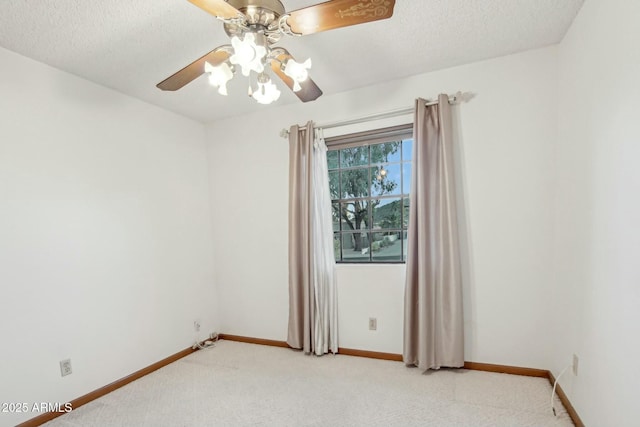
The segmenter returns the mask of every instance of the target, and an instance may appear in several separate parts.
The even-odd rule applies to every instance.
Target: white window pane
[[[379,144],[371,145],[371,163],[373,164],[377,163],[396,162],[401,162],[401,141],[397,141],[395,142],[390,142]]]
[[[336,149],[332,151],[328,151],[327,153],[327,157],[328,169],[337,169],[339,166],[339,153]]]
[[[410,161],[412,160],[413,140],[411,139],[407,139],[409,140],[404,140],[402,144],[402,153],[403,161]]]
[[[403,187],[402,194],[410,194],[411,186],[411,181],[412,167],[411,163],[403,163],[402,165],[403,183]]]
[[[369,168],[357,168],[359,169],[343,170],[341,172],[341,190],[343,199],[349,199],[369,196],[370,184],[370,179]]]
[[[381,199],[374,204],[373,213],[373,230],[382,229],[397,229],[401,228],[402,218],[402,202],[400,198],[395,198],[391,199]]]
[[[343,168],[368,165],[369,163],[369,146],[360,146],[362,147],[357,147],[340,150],[340,167]]]
[[[399,262],[403,261],[403,243],[400,237],[402,236],[402,232],[396,231],[394,232],[374,233],[374,240],[372,244],[372,257],[373,261],[382,262]]]
[[[370,245],[368,233],[356,232],[358,233],[343,233],[342,244],[343,261],[352,262],[366,262],[370,261]]]

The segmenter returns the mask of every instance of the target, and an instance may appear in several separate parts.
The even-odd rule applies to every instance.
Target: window
[[[406,261],[406,243],[409,209],[409,198],[411,179],[412,133],[412,124],[325,139],[329,150],[327,155],[333,216],[334,246],[336,261],[344,263],[397,263]]]

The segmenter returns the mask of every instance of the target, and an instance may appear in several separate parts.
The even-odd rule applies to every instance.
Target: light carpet
[[[551,387],[547,379],[465,370],[443,370],[423,372],[396,362],[338,355],[310,356],[288,349],[241,343],[222,340],[212,349],[199,351],[45,424],[49,427],[170,426],[436,426],[506,426],[573,426],[562,404],[556,399],[557,418],[553,416],[550,406]]]

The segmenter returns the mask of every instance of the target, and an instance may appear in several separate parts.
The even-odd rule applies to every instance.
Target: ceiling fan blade
[[[219,47],[203,56],[161,82],[157,84],[158,88],[165,91],[176,91],[192,81],[204,73],[204,64],[207,62],[215,66],[221,64],[229,57],[229,53],[225,50],[221,50]]]
[[[334,0],[308,7],[291,12],[287,22],[293,33],[305,35],[338,28],[391,18],[396,0]]]
[[[187,0],[196,6],[213,15],[219,18],[226,19],[230,19],[235,18],[239,16],[243,16],[243,14],[224,0]]]
[[[302,102],[306,102],[313,101],[320,97],[323,93],[321,89],[308,77],[306,80],[300,83],[301,89],[295,93]],[[293,92],[294,82],[290,77],[286,75],[282,69],[281,64],[289,59],[293,59],[292,55],[285,50],[280,48],[283,52],[277,56],[274,60],[271,61],[271,65],[272,69]]]

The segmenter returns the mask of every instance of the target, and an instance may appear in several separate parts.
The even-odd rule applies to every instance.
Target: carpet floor
[[[506,427],[529,426],[573,426],[562,404],[556,399],[557,418],[553,416],[550,406],[551,387],[547,379],[457,369],[422,372],[396,362],[338,355],[320,357],[310,356],[288,349],[241,343],[222,340],[211,349],[196,352],[132,383],[45,424],[49,427],[86,427],[133,426],[137,427],[186,426],[431,426],[446,427],[469,426]]]

